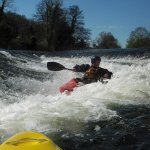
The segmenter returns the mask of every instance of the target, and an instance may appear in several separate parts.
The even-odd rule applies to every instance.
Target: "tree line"
[[[41,0],[37,6],[35,14],[32,19],[28,19],[24,16],[15,13],[10,11],[6,11],[6,8],[10,7],[14,2],[13,0],[0,0],[0,48],[15,49],[42,50],[54,51],[58,50],[60,51],[74,49],[86,49],[91,47],[91,30],[86,28],[85,27],[83,12],[77,5],[70,6],[69,8],[63,8],[63,0]],[[131,32],[130,36],[127,41],[126,48],[150,48],[150,32],[144,27],[139,27],[135,29],[135,30]],[[111,32],[101,32],[96,39],[92,43],[92,47],[102,49],[117,48],[121,48],[121,47],[118,41]]]

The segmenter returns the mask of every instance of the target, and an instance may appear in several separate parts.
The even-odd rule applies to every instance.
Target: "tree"
[[[38,37],[39,41],[42,39],[42,34],[43,30],[40,24],[33,21],[29,20],[24,16],[19,15],[15,13],[10,12],[6,12],[3,20],[0,24],[0,47],[6,48],[19,49],[32,49],[32,50],[36,48],[36,37]]]
[[[46,30],[46,36],[48,44],[48,49],[51,50],[55,50],[56,43],[57,39],[57,34],[60,26],[59,22],[61,21],[62,13],[63,15],[61,7],[62,3],[61,0],[42,0],[37,7],[37,11],[35,16],[38,21],[40,21],[45,24]]]
[[[70,6],[68,10],[67,20],[71,28],[72,35],[75,40],[73,42],[75,43],[71,43],[75,46],[76,45],[81,45],[81,43],[85,43],[82,45],[86,45],[86,44],[90,38],[90,34],[91,34],[89,29],[84,28],[84,18],[83,13],[79,8],[77,5],[72,5],[74,6]]]
[[[4,12],[5,8],[10,7],[12,4],[14,0],[0,0],[0,22],[1,22]]]
[[[74,5],[72,6],[70,6],[68,10],[68,22],[70,25],[72,32],[73,33],[75,33],[76,29],[79,27],[84,25],[83,18],[84,20],[83,13],[79,8],[78,6]]]
[[[5,23],[1,23],[0,26],[0,46],[4,48],[8,48],[9,43],[12,38],[12,34],[13,30],[11,26]]]
[[[111,32],[101,32],[97,38],[94,44],[94,46],[95,44],[97,48],[105,49],[114,48],[120,48],[120,45],[118,44],[118,40],[115,38]]]
[[[128,41],[127,39],[127,43],[126,47],[129,48],[150,48],[150,31],[149,31],[144,27],[138,27],[133,31],[132,31],[130,35]]]

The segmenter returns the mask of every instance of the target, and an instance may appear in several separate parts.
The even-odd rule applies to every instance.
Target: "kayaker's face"
[[[97,61],[93,64],[91,65],[97,68],[99,67],[100,63],[100,61]]]

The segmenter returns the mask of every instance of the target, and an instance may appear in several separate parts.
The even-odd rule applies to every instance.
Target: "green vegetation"
[[[74,5],[67,8],[63,8],[62,0],[41,0],[37,6],[35,14],[32,19],[27,19],[26,17],[6,10],[11,7],[14,2],[13,0],[0,0],[0,48],[13,49],[39,50],[43,50],[54,51],[58,50],[60,51],[74,49],[85,49],[90,48],[91,42],[91,30],[84,27],[84,18],[82,10],[78,6]],[[127,42],[126,48],[150,48],[150,32],[143,27],[139,27],[132,32]],[[93,43],[93,48],[105,49],[114,48],[119,48],[121,47],[117,39],[113,35],[112,33],[102,31]]]
[[[127,43],[126,47],[129,48],[150,48],[150,30],[149,32],[146,28],[142,27],[138,27],[133,31],[132,31],[128,40]]]
[[[99,36],[96,40],[95,45],[94,43],[94,47],[102,49],[117,48],[121,48],[119,44],[118,45],[118,40],[111,34],[113,33],[107,32],[109,33],[103,32],[102,31],[99,35]]]
[[[37,6],[34,18],[30,20],[24,17],[15,13],[9,12],[4,12],[4,7],[2,11],[0,4],[0,10],[3,12],[1,16],[0,27],[0,47],[4,48],[15,49],[19,49],[40,50],[50,50],[48,51],[60,50],[75,49],[88,48],[90,39],[90,30],[84,27],[84,19],[82,11],[80,10],[78,6],[71,6],[68,8],[62,8],[62,0],[42,0]],[[6,2],[6,0],[1,0],[2,4]],[[13,1],[7,1],[7,3]]]

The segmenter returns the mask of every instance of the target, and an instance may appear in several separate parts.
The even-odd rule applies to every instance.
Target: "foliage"
[[[90,32],[89,30],[84,28],[84,23],[83,19],[84,19],[82,12],[79,8],[78,6],[72,6],[67,9],[62,9],[61,7],[62,1],[58,0],[57,1],[49,0],[42,0],[42,2],[38,4],[37,11],[35,17],[38,21],[40,21],[44,24],[45,24],[46,31],[46,35],[45,36],[47,40],[49,50],[62,49],[60,50],[67,49],[78,48],[80,44],[80,48],[85,48],[86,44],[90,38]]]
[[[5,18],[4,18],[2,23],[0,23],[0,37],[1,41],[0,43],[0,47],[6,48],[17,49],[35,49],[36,47],[36,37],[38,37],[40,41],[42,39],[43,31],[41,27],[42,25],[33,21],[31,21],[27,19],[23,16],[18,15],[14,13],[8,12],[9,13],[5,13]]]
[[[81,49],[89,48],[90,42],[91,31],[84,26],[84,18],[82,10],[76,5],[71,6],[68,8],[63,8],[62,6],[63,0],[41,0],[37,6],[35,15],[33,19],[28,19],[24,16],[8,11],[8,10],[13,4],[14,0],[0,0],[0,47],[3,48],[16,49],[39,50],[47,50],[51,51],[56,50]],[[130,36],[127,42],[127,48],[150,48],[150,32],[146,28],[142,27],[135,28],[135,30],[131,32]],[[118,41],[111,32],[101,32],[96,39],[94,44],[94,48],[106,49],[111,48],[120,48]]]
[[[3,48],[7,48],[7,46],[9,43],[12,37],[12,34],[13,30],[11,26],[6,24],[7,23],[0,23],[0,44]]]
[[[36,15],[35,15],[37,20],[41,21],[45,26],[46,30],[46,36],[45,34],[47,41],[48,45],[48,49],[51,50],[55,50],[56,43],[57,39],[58,31],[59,31],[60,23],[62,15],[61,2],[60,0],[42,0],[37,7],[37,10]]]
[[[78,6],[73,6],[69,8],[62,8],[62,0],[42,0],[37,6],[37,10],[34,18],[30,20],[23,16],[10,12],[5,12],[6,8],[13,4],[13,0],[1,0],[0,3],[0,17],[0,48],[18,49],[41,50],[63,50],[79,48],[84,48],[88,47],[88,43],[90,38],[90,30],[85,28],[84,27],[84,18],[81,11]],[[72,17],[76,17],[75,21]],[[72,16],[74,11],[75,16]],[[74,21],[73,25],[69,22],[73,22]]]
[[[11,7],[12,3],[13,5],[14,0],[0,0],[0,21],[1,23],[4,13],[5,9],[9,7]]]
[[[77,5],[72,5],[74,6],[70,6],[67,11],[68,12],[67,16],[67,20],[69,25],[71,29],[72,36],[74,40],[74,43],[71,43],[75,46],[74,47],[78,48],[78,47],[82,48],[87,47],[88,43],[88,42],[90,39],[91,31],[88,29],[84,28],[84,18],[83,13],[79,8]]]
[[[118,40],[115,38],[111,32],[101,32],[99,35],[99,37],[97,37],[95,44],[96,47],[102,49],[116,48],[120,48],[120,45],[118,44]]]
[[[129,48],[150,48],[150,33],[146,28],[142,27],[138,27],[133,31],[132,31],[128,40],[127,39],[127,43],[126,47]]]

